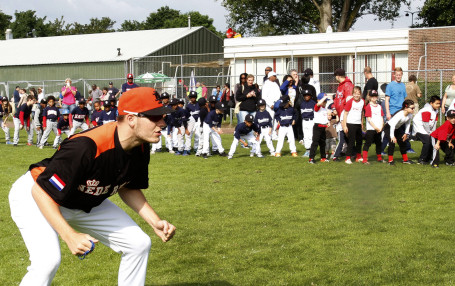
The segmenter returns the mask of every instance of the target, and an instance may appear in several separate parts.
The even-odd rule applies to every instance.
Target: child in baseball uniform
[[[261,128],[253,122],[254,120],[253,115],[249,114],[245,116],[245,121],[237,125],[235,129],[233,142],[232,142],[230,150],[228,154],[228,159],[232,159],[233,156],[236,150],[237,146],[239,142],[245,146],[251,145],[252,147],[250,154],[250,157],[254,157],[255,154],[258,158],[262,158],[263,156],[260,149],[259,142],[259,137],[261,132]]]
[[[200,98],[196,101],[199,106],[200,111],[199,115],[198,128],[196,130],[199,134],[200,141],[197,148],[195,156],[201,156],[203,148],[203,126],[205,119],[209,112],[207,102],[205,98]]]
[[[330,125],[326,128],[326,158],[329,160],[334,155],[337,143],[336,138],[337,140],[337,135],[336,126],[339,121],[339,117],[338,116],[335,108],[334,107],[332,108],[333,103],[328,107],[331,111]]]
[[[174,152],[172,148],[172,138],[167,136],[168,133],[169,117],[170,114],[164,114],[164,120],[166,124],[166,127],[162,130],[159,142],[152,144],[152,146],[150,154],[155,154],[155,152],[161,152],[162,150],[162,139],[164,138],[165,142],[165,146],[168,152],[173,154]],[[170,108],[169,104],[170,96],[167,92],[163,92],[160,96],[160,99],[163,105]]]
[[[329,162],[326,157],[325,149],[326,141],[326,129],[330,123],[329,122],[329,112],[326,106],[328,99],[329,101],[328,95],[324,93],[320,93],[317,97],[318,101],[316,105],[315,105],[313,133],[312,144],[310,149],[309,162],[311,164],[315,164],[315,156],[318,146],[320,147],[321,162]]]
[[[368,151],[373,142],[376,147],[376,156],[378,162],[383,162],[381,152],[382,141],[381,134],[383,129],[384,123],[383,116],[384,118],[384,113],[381,106],[378,102],[378,93],[374,90],[372,90],[369,95],[369,104],[365,107],[366,129],[365,142],[363,148],[363,163],[368,165]]]
[[[84,98],[81,98],[79,101],[78,107],[74,108],[69,117],[69,122],[72,127],[69,135],[70,135],[74,134],[77,129],[80,128],[84,131],[88,129],[90,124],[89,119],[89,112],[85,105],[86,105],[86,102]]]
[[[186,132],[186,118],[185,111],[179,105],[178,100],[174,98],[170,101],[170,105],[174,112],[169,115],[168,136],[172,138],[173,146],[173,150],[175,153],[175,155],[182,155],[184,148],[184,136]]]
[[[365,104],[364,100],[360,97],[362,96],[361,89],[359,86],[355,86],[353,92],[353,97],[351,100],[347,101],[344,107],[344,115],[343,128],[344,132],[348,137],[348,152],[346,158],[345,163],[352,164],[351,158],[357,162],[361,162],[361,150],[363,138],[362,139],[363,119],[363,112]]]
[[[314,109],[316,102],[312,99],[312,95],[310,90],[306,89],[302,91],[304,98],[300,106],[300,110],[302,117],[302,125],[304,140],[304,144],[306,151],[302,157],[309,157],[310,149],[312,144],[313,130],[314,125],[313,121],[314,117]]]
[[[197,95],[197,91],[191,91],[188,96],[190,101],[186,106],[185,109],[188,118],[187,125],[187,129],[189,134],[185,134],[185,149],[182,155],[189,155],[191,151],[191,144],[194,136],[194,144],[193,146],[194,150],[197,150],[199,143],[199,131],[198,133],[199,125],[199,117],[200,109],[199,105],[196,101]]]
[[[439,150],[442,150],[445,154],[444,160],[446,165],[450,166],[454,166],[454,144],[452,143],[455,138],[455,110],[450,110],[446,112],[447,120],[441,126],[431,133],[431,137],[433,145],[433,151],[431,164],[433,168],[438,168],[440,160],[439,157]]]
[[[34,122],[36,130],[37,136],[37,142],[36,146],[39,147],[43,132],[43,118],[44,108],[46,108],[47,104],[47,103],[46,99],[41,99],[38,108],[35,109],[34,118]]]
[[[286,137],[288,138],[289,146],[291,153],[292,157],[297,157],[298,155],[296,149],[294,134],[292,126],[295,124],[296,115],[295,110],[290,104],[290,98],[288,95],[284,95],[281,99],[282,101],[278,110],[275,114],[275,118],[280,127],[278,133],[278,140],[275,155],[275,157],[281,157],[281,151]]]
[[[432,96],[429,103],[425,104],[425,105],[413,118],[413,131],[418,140],[419,140],[423,143],[420,156],[417,163],[420,164],[429,164],[432,157],[432,151],[433,147],[430,134],[436,130],[437,125],[439,108],[441,107],[441,98],[438,96]]]
[[[1,114],[0,118],[1,126],[5,134],[5,140],[7,145],[9,145],[14,144],[10,141],[10,137],[9,128],[6,123],[10,116],[13,112],[13,108],[7,97],[3,97],[2,99],[2,103],[0,106],[0,114]]]
[[[219,155],[223,157],[227,156],[222,145],[222,143],[220,135],[223,133],[221,127],[222,120],[225,109],[225,105],[221,102],[217,102],[214,109],[211,110],[207,115],[204,121],[203,128],[203,145],[202,156],[204,159],[208,158],[210,138],[212,138],[214,142],[218,148]]]
[[[258,148],[260,148],[260,145],[263,139],[265,140],[271,156],[275,156],[275,151],[272,140],[273,119],[269,112],[266,109],[266,100],[260,99],[257,104],[259,109],[256,113],[254,120],[254,124],[260,127],[261,131],[258,143]]]
[[[104,101],[103,105],[103,109],[104,109],[101,113],[99,118],[98,125],[102,125],[107,123],[116,121],[117,120],[117,116],[116,111],[112,110],[111,106],[109,101]]]
[[[48,106],[44,109],[43,114],[43,134],[41,139],[39,148],[42,149],[44,145],[47,141],[49,137],[51,131],[53,131],[56,137],[58,134],[57,126],[60,115],[59,109],[55,106],[55,98],[54,96],[50,96],[47,98],[47,102]],[[57,136],[54,140],[53,146],[59,145],[58,144]]]
[[[101,103],[100,101],[96,101],[93,103],[93,107],[94,109],[91,115],[91,123],[93,127],[97,126],[102,112],[101,107]]]
[[[61,142],[61,137],[62,133],[66,134],[67,137],[71,136],[70,122],[69,117],[69,110],[67,109],[62,109],[61,114],[62,114],[58,122],[57,126],[58,134],[56,138],[56,140],[57,144],[54,144],[53,148],[56,150]]]

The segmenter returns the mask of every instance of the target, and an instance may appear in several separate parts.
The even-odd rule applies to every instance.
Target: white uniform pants
[[[13,142],[14,144],[18,144],[19,140],[20,125],[21,123],[20,119],[14,117],[13,119],[14,127],[15,127],[14,134]],[[28,143],[32,143],[33,141],[33,129],[31,126],[27,132],[28,139]],[[26,124],[24,127],[25,131],[26,129]],[[27,123],[25,122],[24,122],[25,124]]]
[[[161,131],[161,134],[159,142],[155,143],[152,144],[152,151],[155,151],[162,148],[162,138],[166,139],[165,140],[165,146],[168,150],[172,150],[172,138],[167,136],[167,128],[170,128],[168,127]]]
[[[53,131],[56,137],[55,137],[54,141],[53,146],[57,146],[58,144],[58,137],[57,139],[58,133],[57,122],[52,122],[52,121],[48,119],[46,122],[46,128],[43,132],[43,134],[40,142],[40,146],[44,146],[48,139],[51,131]]]
[[[144,285],[146,274],[148,256],[151,245],[150,239],[124,211],[110,201],[106,199],[102,204],[92,209],[90,213],[79,210],[74,210],[63,207],[59,207],[62,215],[72,227],[81,232],[89,234],[118,253],[122,254],[118,278],[118,285]],[[29,253],[31,265],[27,268],[27,272],[20,285],[24,286],[31,285],[50,285],[60,264],[61,256],[58,235],[42,214],[32,196],[31,191],[34,181],[31,175],[28,171],[14,183],[9,194],[9,199],[12,217],[19,229]],[[98,255],[96,251],[88,255]],[[65,247],[65,251],[69,250]]]
[[[204,139],[203,134],[203,126],[199,126],[197,130],[195,131],[197,132],[200,139],[196,153],[196,155],[198,155],[202,154],[203,146],[204,145],[203,140]]]
[[[259,142],[261,141],[257,141],[255,136],[254,136],[252,132],[248,134],[240,136],[240,138],[247,142],[248,144],[252,146],[251,153],[258,155],[261,154],[261,151],[259,147]],[[230,148],[229,155],[232,156],[233,156],[236,150],[239,141],[240,140],[235,137],[234,138]]]
[[[294,134],[293,129],[291,125],[287,126],[280,126],[278,133],[278,140],[276,149],[276,153],[281,153],[281,152],[284,142],[286,136],[288,139],[290,152],[292,153],[296,152],[296,148]]]
[[[304,145],[308,152],[310,149],[312,144],[313,130],[314,124],[313,120],[307,120],[309,121],[302,120],[302,125],[304,140]]]
[[[5,134],[5,140],[7,143],[10,139],[9,127],[5,124],[2,121],[1,125],[3,130]]]
[[[179,152],[182,152],[184,149],[184,141],[185,127],[183,126],[179,126],[181,127],[173,127],[172,134],[171,134],[172,136],[173,148],[177,148]],[[179,135],[179,131],[180,129],[180,133]]]
[[[64,134],[68,135],[66,136],[68,137],[72,135],[70,130],[69,129],[65,130],[61,130],[61,133],[63,134],[57,136],[56,139],[57,143],[56,145],[54,140],[54,145],[52,146],[56,147],[60,144],[62,140],[61,139],[61,135]]]
[[[223,148],[220,135],[211,128],[210,128],[208,124],[204,122],[203,127],[203,148],[202,153],[204,154],[208,154],[209,150],[210,137],[213,141],[213,145],[217,144],[215,145],[218,147],[218,151],[222,153],[224,152],[224,148]]]
[[[190,133],[190,135],[185,134],[185,150],[190,152],[191,148],[192,139],[194,136],[194,149],[196,150],[198,149],[199,141],[199,132],[197,132],[200,126],[200,123],[199,118],[197,122],[196,122],[193,117],[190,117],[187,128]]]
[[[83,132],[89,128],[85,121],[80,121],[74,120],[72,121],[73,125],[73,126],[70,132],[69,131],[69,136],[73,135],[78,128],[81,128]]]
[[[272,139],[275,140],[277,139],[277,132],[276,130],[277,126],[277,122],[274,118],[275,112],[273,109],[268,106],[266,106],[266,111],[268,111],[271,116],[272,120]]]
[[[266,144],[271,154],[275,152],[271,136],[269,134],[270,127],[261,127],[261,132],[258,144],[258,148],[260,151],[260,143],[261,145],[263,138],[266,142]]]

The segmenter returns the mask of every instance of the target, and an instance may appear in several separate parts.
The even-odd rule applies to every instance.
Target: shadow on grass
[[[193,282],[185,283],[167,284],[147,284],[146,286],[188,286],[232,286],[234,285],[226,281],[209,281],[211,282],[203,283],[199,283]]]

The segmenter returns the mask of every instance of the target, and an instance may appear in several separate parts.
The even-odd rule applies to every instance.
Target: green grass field
[[[161,153],[152,156],[150,166],[150,188],[144,191],[148,199],[158,213],[177,227],[177,232],[172,241],[164,244],[153,234],[153,230],[146,225],[115,196],[111,199],[123,207],[152,238],[152,247],[146,285],[455,285],[454,209],[453,166],[433,169],[428,166],[398,164],[394,167],[374,162],[370,165],[335,163],[308,164],[307,159],[290,157],[286,144],[281,158],[249,158],[248,150],[239,148],[233,161],[217,156],[206,160],[192,156],[184,157]],[[8,192],[13,182],[26,171],[28,165],[52,155],[54,150],[48,147],[42,150],[24,145],[25,137],[22,133],[21,145],[16,148],[2,144],[0,150],[2,156],[0,217],[2,229],[0,285],[18,285],[29,264],[27,251],[16,226],[10,218]],[[52,285],[116,285],[120,256],[103,245],[97,245],[95,251],[82,261],[71,255],[62,241],[62,262]],[[230,147],[232,136],[223,135],[224,148]],[[420,150],[421,143],[413,142],[414,149]],[[299,154],[303,154],[303,146],[298,145]],[[417,160],[417,154],[411,154],[410,159]],[[370,149],[371,161],[375,157]],[[267,153],[263,142],[263,154]]]

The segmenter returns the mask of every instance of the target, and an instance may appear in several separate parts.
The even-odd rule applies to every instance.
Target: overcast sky
[[[155,11],[160,7],[167,5],[173,9],[179,10],[183,13],[190,11],[198,11],[202,14],[208,15],[214,19],[214,25],[218,30],[223,32],[227,30],[226,17],[228,13],[221,4],[221,1],[207,0],[169,0],[165,1],[145,0],[126,1],[121,0],[22,0],[2,0],[0,4],[0,10],[9,15],[13,15],[15,11],[35,10],[39,17],[47,16],[47,19],[52,21],[56,18],[63,16],[66,23],[78,22],[84,24],[88,23],[90,18],[107,16],[116,22],[115,28],[119,28],[121,23],[127,20],[133,20],[144,21],[149,14]],[[353,29],[354,30],[364,30],[387,29],[392,28],[391,22],[385,22],[373,21],[374,16],[366,16],[362,19],[358,20]],[[411,17],[405,17],[405,11],[409,8],[403,7],[400,12],[401,16],[394,24],[394,28],[404,28],[411,26]],[[415,11],[423,5],[424,0],[413,0],[411,7],[411,11]],[[416,22],[416,13],[414,16],[414,22]]]

